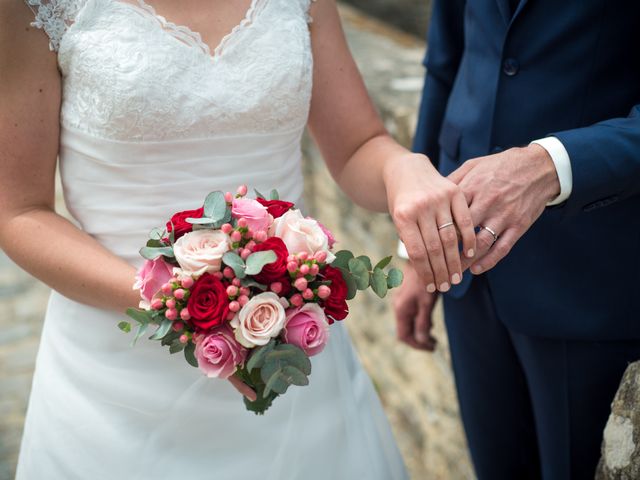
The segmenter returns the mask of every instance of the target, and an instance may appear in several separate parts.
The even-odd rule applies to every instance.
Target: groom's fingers
[[[479,257],[476,262],[471,267],[472,273],[477,275],[485,272],[495,267],[500,260],[507,256],[521,235],[516,228],[511,228],[503,232],[498,239],[483,257]]]
[[[475,160],[468,160],[461,166],[456,170],[450,174],[447,178],[454,183],[460,184],[461,182],[468,173],[475,165]]]
[[[435,338],[430,334],[433,326],[432,319],[433,306],[435,302],[436,296],[435,294],[422,294],[425,296],[419,300],[417,313],[415,317],[414,328],[414,335],[416,342],[418,342],[421,348],[430,351],[434,350],[437,342]]]

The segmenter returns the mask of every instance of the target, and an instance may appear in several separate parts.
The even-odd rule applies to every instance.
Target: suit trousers
[[[464,297],[456,299],[445,295],[444,308],[461,414],[473,463],[479,480],[499,480],[542,479],[546,480],[593,479],[599,458],[603,431],[610,412],[610,406],[625,369],[630,362],[640,359],[640,340],[618,341],[576,340],[557,338],[540,338],[521,334],[507,328],[496,311],[489,283],[485,276],[475,277]]]

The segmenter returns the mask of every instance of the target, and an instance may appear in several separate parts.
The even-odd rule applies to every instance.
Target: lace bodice
[[[197,33],[157,15],[152,7],[141,0],[26,0],[36,13],[34,25],[45,30],[49,37],[51,49],[58,52],[58,64],[63,77],[63,99],[60,119],[64,126],[101,138],[138,142],[205,138],[252,133],[279,133],[301,128],[306,124],[311,94],[312,62],[308,24],[308,12],[311,0],[253,0],[245,18],[212,53]]]

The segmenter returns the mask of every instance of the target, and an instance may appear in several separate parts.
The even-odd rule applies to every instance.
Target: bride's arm
[[[466,198],[456,185],[440,175],[426,156],[412,153],[397,143],[389,136],[370,99],[347,45],[334,0],[318,0],[313,7],[312,39],[314,59],[314,83],[309,126],[332,175],[341,187],[356,203],[373,210],[389,211],[421,278],[431,289],[448,290],[450,282],[458,284],[461,279],[461,267],[455,228],[445,228],[439,231],[438,226],[454,221],[461,231],[464,253],[475,249],[475,236]]]
[[[138,304],[139,296],[131,289],[135,272],[134,268],[102,247],[92,238],[54,212],[55,168],[59,145],[59,114],[61,98],[61,80],[57,67],[55,54],[49,51],[46,35],[28,26],[32,20],[31,11],[20,1],[9,1],[0,3],[0,248],[21,267],[67,297],[89,305],[121,311]]]

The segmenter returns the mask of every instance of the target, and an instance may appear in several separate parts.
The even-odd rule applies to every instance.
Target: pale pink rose
[[[185,234],[174,243],[174,254],[182,270],[182,275],[189,275],[200,276],[206,272],[213,273],[221,271],[222,257],[230,249],[229,240],[229,236],[219,230],[202,229]]]
[[[208,378],[219,378],[226,379],[232,376],[239,365],[243,365],[246,359],[247,350],[238,343],[235,339],[232,331],[226,325],[210,334],[198,337],[196,341],[195,355],[200,369]]]
[[[326,226],[319,222],[317,222],[320,227],[323,231],[327,237],[328,241],[328,245],[331,250],[337,241],[332,233]]]
[[[154,260],[146,260],[142,267],[138,271],[136,275],[136,280],[133,287],[134,290],[139,290],[142,300],[141,305],[142,309],[149,305],[155,295],[159,292],[161,288],[173,275],[173,266],[164,261],[161,256]]]
[[[329,242],[329,238],[320,225],[314,218],[305,218],[299,210],[291,210],[275,220],[269,232],[271,236],[276,236],[281,238],[287,247],[288,251],[292,254],[297,254],[302,252],[306,252],[311,256],[320,251],[327,252],[327,263],[331,263],[336,258],[330,251]]]
[[[281,332],[285,323],[285,308],[282,303],[287,301],[282,299],[274,293],[270,292],[266,292],[255,296],[245,304],[231,322],[231,326],[235,329],[235,336],[239,343],[248,348],[266,345],[273,338],[277,337]]]
[[[309,356],[313,356],[322,352],[326,345],[329,335],[329,325],[323,310],[318,304],[312,303],[307,303],[301,307],[289,310],[286,315],[285,336],[285,342],[296,346],[300,348]]]
[[[273,221],[273,217],[268,212],[267,208],[262,205],[254,199],[240,198],[233,200],[232,207],[232,214],[235,219],[244,218],[247,220],[249,229],[255,232],[262,230],[267,230]]]

